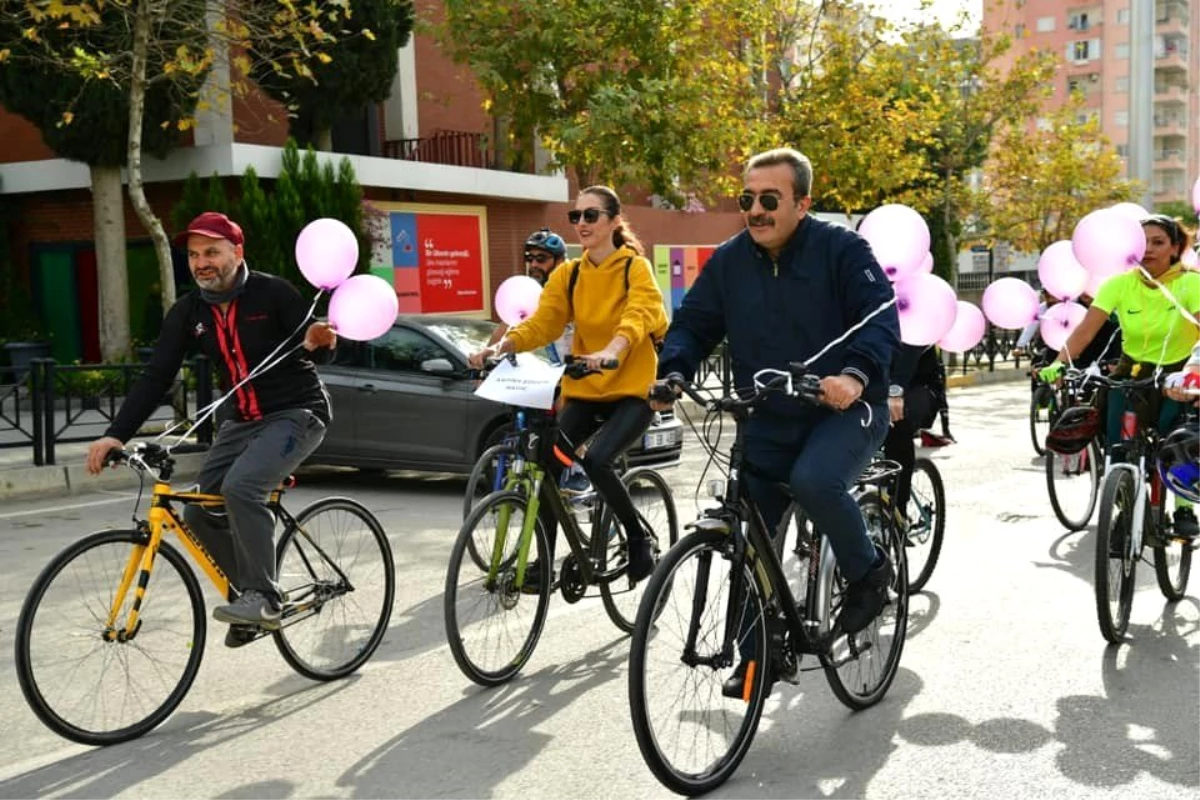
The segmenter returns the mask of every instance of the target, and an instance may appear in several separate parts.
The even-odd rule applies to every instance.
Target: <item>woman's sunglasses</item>
[[[742,212],[749,212],[753,207],[756,198],[764,210],[770,212],[777,210],[780,202],[780,198],[777,194],[766,193],[755,195],[754,193],[747,191],[738,196],[738,205]]]
[[[597,222],[602,214],[608,215],[608,212],[602,209],[594,207],[581,210],[577,209],[570,210],[567,215],[569,222],[573,225],[579,223],[581,219],[585,222],[589,224]]]

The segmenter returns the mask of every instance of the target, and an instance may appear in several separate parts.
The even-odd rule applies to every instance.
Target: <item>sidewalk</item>
[[[84,464],[88,443],[74,443],[56,445],[56,465],[36,467],[32,463],[32,450],[30,446],[0,449],[0,503],[17,499],[28,499],[43,496],[64,496],[99,490],[120,491],[126,490],[135,491],[139,485],[139,476],[128,468],[107,469],[100,475],[92,476],[87,473]],[[185,484],[195,478],[205,454],[187,454],[176,457],[176,468],[173,479]]]

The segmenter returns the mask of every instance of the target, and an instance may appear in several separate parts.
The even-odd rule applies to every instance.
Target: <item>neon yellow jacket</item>
[[[648,260],[626,247],[620,247],[598,265],[592,263],[586,250],[579,262],[579,272],[572,303],[567,295],[575,262],[564,263],[554,270],[544,288],[535,313],[507,333],[518,352],[536,349],[556,340],[570,321],[575,323],[572,354],[585,355],[601,351],[617,334],[627,339],[631,345],[621,356],[620,368],[578,380],[564,379],[562,386],[563,398],[605,401],[632,396],[644,397],[656,377],[657,354],[650,334],[665,328],[666,317],[661,293]],[[625,263],[631,257],[628,294],[625,290]]]

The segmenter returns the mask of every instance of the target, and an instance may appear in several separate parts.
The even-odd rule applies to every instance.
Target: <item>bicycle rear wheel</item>
[[[331,680],[351,674],[370,658],[383,639],[391,616],[395,589],[395,569],[391,548],[381,524],[367,508],[349,498],[331,497],[316,501],[295,516],[296,526],[288,526],[277,545],[278,581],[286,598],[281,628],[272,635],[282,658],[296,671],[313,680]]]
[[[1095,509],[1099,491],[1100,477],[1103,466],[1103,456],[1097,442],[1091,441],[1087,447],[1075,454],[1064,454],[1047,451],[1045,459],[1045,471],[1048,493],[1053,510],[1060,523],[1070,531],[1079,531],[1087,527]]]
[[[466,676],[480,685],[493,686],[507,682],[517,675],[533,653],[545,623],[551,591],[551,581],[542,579],[535,594],[524,594],[517,580],[521,534],[527,518],[528,501],[518,492],[499,492],[491,495],[477,505],[464,523],[451,552],[444,593],[444,620],[449,644],[456,663]],[[550,565],[546,535],[539,519],[535,521],[534,534],[527,560],[530,564],[536,554],[548,576]],[[467,552],[472,540],[481,553],[488,553],[487,567],[479,568]]]
[[[860,710],[876,704],[886,693],[895,677],[906,638],[909,596],[906,551],[903,539],[887,518],[888,512],[875,491],[868,491],[859,496],[858,503],[870,538],[883,548],[892,562],[895,576],[888,593],[888,602],[879,616],[865,629],[855,634],[838,636],[832,643],[828,652],[819,655],[830,687],[839,700],[850,709]],[[839,570],[835,570],[834,578],[826,589],[830,594],[826,607],[830,609],[830,622],[837,619],[846,587]]]
[[[185,697],[197,673],[203,655],[206,630],[203,599],[199,585],[183,556],[166,542],[160,544],[139,611],[139,621],[134,634],[124,641],[105,635],[107,618],[123,577],[132,568],[132,581],[115,624],[122,627],[134,605],[138,563],[150,536],[137,530],[114,530],[92,534],[68,546],[48,564],[29,589],[19,616],[14,646],[18,679],[27,703],[41,721],[58,735],[86,745],[109,745],[137,738],[163,722]]]
[[[944,486],[940,473],[933,461],[927,458],[918,458],[915,462],[912,476],[910,506],[907,530],[905,534],[909,575],[908,592],[913,593],[922,590],[930,578],[939,558],[944,536],[946,504]]]
[[[1101,632],[1105,639],[1115,644],[1122,641],[1128,625],[1135,583],[1137,561],[1140,554],[1130,553],[1134,508],[1137,487],[1133,476],[1128,469],[1116,469],[1107,476],[1101,497],[1095,559],[1095,594],[1098,620]]]
[[[1040,456],[1046,454],[1045,442],[1056,415],[1057,396],[1052,386],[1045,384],[1040,384],[1034,390],[1031,398],[1029,420],[1030,418],[1030,434],[1035,451]]]
[[[1164,490],[1160,495],[1160,503],[1155,511],[1160,527],[1152,540],[1156,578],[1161,592],[1168,601],[1177,602],[1185,596],[1190,573],[1194,543],[1189,537],[1167,536],[1166,503],[1167,496]]]
[[[724,555],[729,537],[716,531],[699,531],[685,537],[665,555],[646,585],[630,645],[629,698],[635,735],[645,763],[664,786],[683,795],[700,795],[724,783],[735,772],[753,740],[771,685],[763,593],[748,563],[740,576],[742,602],[731,613],[730,598],[735,577],[730,560]],[[722,683],[731,676],[739,660],[753,663],[753,672],[747,671],[747,690],[741,699],[722,696]],[[727,625],[742,625],[734,639],[743,646],[722,654]]]
[[[631,470],[622,477],[640,519],[646,523],[654,537],[653,552],[656,560],[678,541],[678,521],[672,493],[665,479],[656,471],[647,468]],[[613,581],[600,584],[601,597],[608,616],[620,630],[630,634],[635,627],[636,616],[647,582],[634,583],[627,576],[623,575]],[[610,531],[604,569],[609,569],[627,560],[628,549],[626,532],[606,503],[594,536]]]

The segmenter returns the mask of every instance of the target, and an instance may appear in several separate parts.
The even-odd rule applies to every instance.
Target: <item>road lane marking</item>
[[[5,519],[70,510],[127,501],[137,495],[128,493],[106,499],[80,503],[15,512],[0,513],[0,519]]]

